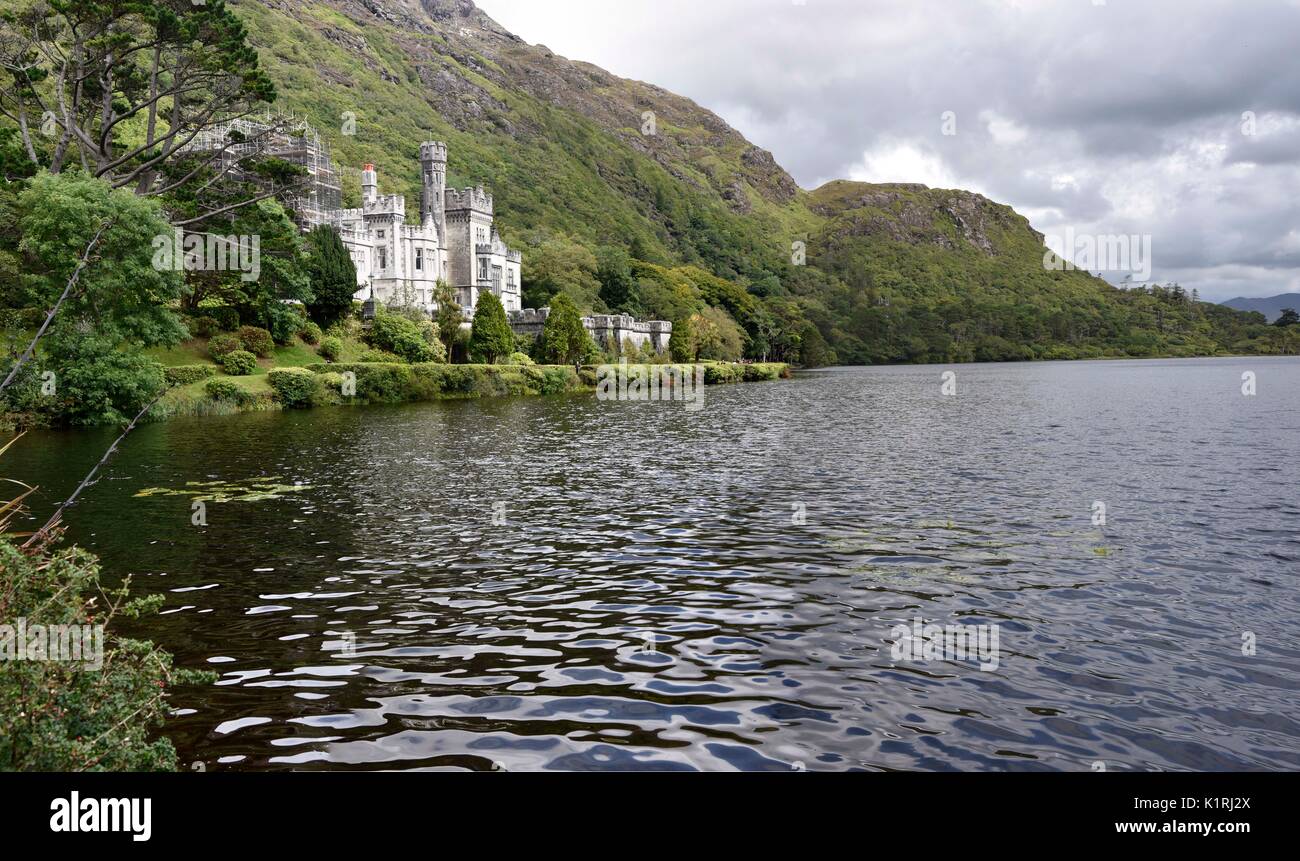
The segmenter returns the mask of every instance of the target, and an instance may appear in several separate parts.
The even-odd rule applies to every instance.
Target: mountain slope
[[[639,312],[672,318],[712,305],[739,322],[748,354],[797,358],[811,320],[844,362],[943,361],[1107,355],[1191,354],[1254,349],[1249,342],[1263,334],[1177,294],[1125,293],[1085,273],[1044,271],[1042,238],[1015,211],[969,192],[837,182],[811,192],[801,189],[773,158],[711,112],[681,96],[555,55],[508,32],[467,0],[231,0],[230,4],[247,22],[263,63],[279,87],[281,107],[310,119],[333,146],[335,162],[346,167],[345,201],[359,198],[357,166],[373,161],[385,190],[418,196],[417,147],[423,139],[443,139],[450,145],[449,185],[483,183],[494,191],[499,224],[509,241],[524,250],[526,297],[540,303],[561,288],[586,307],[601,310],[593,251],[605,244],[631,250],[643,288]],[[795,265],[794,244],[805,243],[808,266]],[[736,286],[723,290],[707,279],[714,275]],[[354,117],[356,134],[345,134],[345,120]]]
[[[1288,293],[1271,297],[1249,298],[1240,297],[1221,303],[1226,306],[1241,311],[1252,311],[1264,314],[1269,323],[1275,321],[1284,309],[1291,309],[1300,311],[1300,293]]]

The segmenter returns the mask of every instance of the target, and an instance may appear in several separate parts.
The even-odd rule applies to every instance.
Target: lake
[[[1300,768],[1300,587],[1300,360],[1257,358],[838,369],[804,372],[789,381],[710,388],[699,412],[678,403],[611,403],[586,395],[255,414],[143,426],[128,439],[100,482],[67,515],[71,539],[98,553],[112,580],[131,574],[135,593],[165,595],[163,614],[137,626],[188,665],[220,673],[216,686],[179,689],[168,731],[187,766],[212,770],[368,769],[581,770],[1224,770]],[[31,433],[6,456],[3,474],[43,485],[37,513],[48,513],[98,459],[116,430]],[[957,653],[897,655],[900,625],[996,631],[996,667]],[[1254,374],[1255,395],[1242,394],[1244,373]]]

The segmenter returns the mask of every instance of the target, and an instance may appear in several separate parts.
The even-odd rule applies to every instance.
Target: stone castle
[[[550,309],[522,309],[522,254],[507,247],[495,229],[493,196],[481,186],[461,190],[446,188],[448,150],[445,142],[427,141],[420,146],[421,192],[418,215],[408,220],[405,198],[400,194],[381,195],[375,164],[365,164],[361,176],[361,208],[341,209],[341,182],[327,146],[308,122],[292,117],[270,115],[260,119],[241,119],[213,126],[186,147],[194,151],[219,151],[226,170],[235,169],[239,159],[256,151],[271,154],[304,168],[307,178],[303,188],[283,201],[295,212],[302,229],[332,225],[350,252],[357,274],[356,300],[391,306],[412,306],[436,314],[436,284],[441,279],[451,286],[466,318],[471,318],[482,292],[491,291],[501,300],[516,334],[539,335]],[[584,325],[603,349],[620,349],[629,341],[642,350],[648,344],[658,352],[666,352],[673,325],[665,321],[637,321],[625,315],[583,317]]]
[[[494,225],[493,196],[482,188],[446,189],[447,147],[441,142],[425,142],[420,149],[422,185],[418,217],[408,221],[404,196],[380,194],[375,165],[365,164],[362,174],[362,208],[324,212],[324,222],[334,226],[351,254],[358,275],[358,299],[374,298],[379,303],[410,305],[434,311],[436,282],[443,279],[455,290],[458,304],[470,313],[485,289],[497,295],[508,313],[521,310],[521,254],[506,247]]]

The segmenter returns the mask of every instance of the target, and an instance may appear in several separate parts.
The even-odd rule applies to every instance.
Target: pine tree
[[[498,360],[509,356],[514,350],[514,336],[502,304],[497,296],[486,289],[481,294],[475,309],[475,314],[472,324],[469,350],[472,360],[484,364],[495,364]]]
[[[583,324],[576,305],[565,294],[557,294],[554,298],[540,338],[539,353],[546,363],[569,365],[582,361],[598,350]]]
[[[354,296],[358,288],[356,270],[347,248],[334,228],[322,224],[307,234],[307,246],[310,257],[307,266],[313,298],[308,307],[309,314],[316,323],[325,328],[336,322],[351,310]]]

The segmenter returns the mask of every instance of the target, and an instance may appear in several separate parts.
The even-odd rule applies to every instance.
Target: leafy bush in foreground
[[[269,382],[281,403],[289,407],[301,407],[310,406],[312,397],[316,387],[317,375],[302,368],[278,368],[270,371],[268,376]]]
[[[153,736],[169,712],[168,691],[173,685],[215,682],[215,674],[174,668],[171,656],[150,642],[123,638],[109,632],[103,635],[102,667],[95,671],[78,662],[42,660],[0,660],[0,771],[141,771],[176,770],[176,751],[169,740]],[[116,617],[134,618],[157,609],[162,597],[128,601],[126,587],[112,591],[101,585],[96,557],[79,549],[66,549],[34,557],[26,556],[6,538],[0,538],[0,569],[5,572],[6,589],[0,590],[0,619],[25,620],[29,634],[33,625],[110,625]]]

